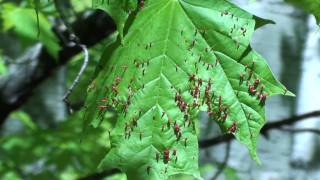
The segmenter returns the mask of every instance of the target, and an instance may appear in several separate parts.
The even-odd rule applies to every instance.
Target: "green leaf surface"
[[[137,14],[123,39],[123,43],[107,56],[102,56],[106,64],[89,88],[86,108],[85,121],[91,121],[95,125],[100,124],[105,118],[104,114],[109,109],[114,109],[117,113],[117,123],[110,133],[111,149],[101,163],[100,168],[119,168],[126,173],[129,179],[167,179],[179,174],[185,174],[201,179],[198,167],[198,112],[207,111],[220,126],[223,132],[234,134],[237,140],[247,146],[253,159],[259,162],[256,152],[256,144],[260,129],[265,124],[264,99],[277,94],[294,95],[275,79],[265,60],[255,51],[250,46],[249,42],[255,29],[266,23],[225,0],[208,1],[204,0],[148,0]]]
[[[303,9],[308,12],[313,14],[314,15],[316,19],[318,24],[320,23],[320,0],[285,0],[288,2],[297,6],[298,7]]]

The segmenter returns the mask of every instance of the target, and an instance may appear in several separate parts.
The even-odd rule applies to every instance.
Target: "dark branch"
[[[280,128],[280,130],[289,132],[294,133],[305,133],[303,132],[314,133],[320,135],[320,129],[308,128],[299,129],[289,128]]]
[[[268,131],[274,129],[283,129],[284,125],[285,126],[291,125],[300,121],[302,121],[308,118],[320,116],[320,110],[316,111],[315,111],[307,113],[300,115],[293,116],[289,118],[284,119],[268,123],[262,128],[261,132],[262,134],[267,136]],[[234,139],[234,136],[227,134],[228,135],[223,135],[209,139],[199,141],[199,147],[202,148],[207,148],[211,146],[226,142],[228,142]],[[299,131],[302,132],[302,130]]]
[[[295,123],[308,118],[320,116],[320,110],[316,110],[318,111],[315,111],[307,113],[301,115],[297,115],[284,119],[278,121],[274,121],[266,124],[262,130],[262,133],[269,130],[269,129],[273,129],[278,128],[284,126],[292,125],[295,124]]]
[[[223,135],[209,139],[201,140],[199,142],[199,147],[202,148],[207,148],[212,146],[215,145],[222,143],[231,141],[235,137],[229,134],[225,134],[227,135]]]

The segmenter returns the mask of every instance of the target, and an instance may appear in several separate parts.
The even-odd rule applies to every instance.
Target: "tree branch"
[[[308,118],[320,116],[320,110],[316,110],[318,111],[315,111],[307,113],[301,115],[297,115],[284,119],[268,123],[262,128],[261,133],[266,136],[267,136],[268,131],[274,129],[279,129],[283,130],[283,126],[286,126],[291,125],[300,121],[302,121]],[[228,135],[223,135],[216,137],[210,139],[200,140],[199,145],[200,148],[207,148],[221,143],[228,142],[234,139],[234,136],[227,134]],[[305,130],[297,130],[294,132],[304,132],[307,130],[303,129]]]
[[[299,115],[297,115],[284,119],[276,121],[271,122],[266,124],[262,129],[262,133],[268,131],[269,129],[273,129],[278,128],[284,126],[292,125],[296,123],[297,122],[301,121],[308,118],[320,116],[320,110],[316,110],[318,111],[314,111]]]
[[[310,128],[297,129],[291,128],[280,128],[280,130],[294,133],[302,133],[306,132],[313,133],[320,135],[320,129]]]

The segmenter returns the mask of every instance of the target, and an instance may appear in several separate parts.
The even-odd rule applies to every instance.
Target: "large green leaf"
[[[298,7],[299,7],[305,10],[310,13],[311,13],[316,17],[317,23],[320,23],[320,0],[286,0],[286,1],[295,5]]]
[[[110,108],[114,109],[118,116],[116,124],[110,133],[112,147],[100,165],[101,168],[117,167],[126,172],[130,179],[166,179],[177,174],[188,174],[200,179],[198,165],[197,115],[201,111],[208,111],[214,120],[218,122],[224,132],[234,134],[237,140],[247,146],[253,159],[259,162],[256,152],[256,143],[259,132],[265,122],[264,103],[266,97],[278,94],[294,95],[275,79],[266,62],[259,54],[250,48],[249,42],[255,29],[261,25],[261,18],[257,24],[257,18],[225,0],[148,0],[135,18],[121,44],[113,51],[108,50],[110,56],[102,56],[107,63],[89,87],[85,119],[97,125],[105,118],[104,113]],[[172,155],[175,150],[177,155]]]

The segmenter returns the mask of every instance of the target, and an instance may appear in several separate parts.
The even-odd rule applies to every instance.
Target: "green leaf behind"
[[[298,7],[303,9],[308,12],[313,14],[314,15],[316,19],[318,24],[320,23],[320,0],[285,0],[288,2],[297,6]]]
[[[39,41],[43,43],[48,50],[48,51],[53,57],[57,57],[59,49],[60,49],[59,45],[58,40],[54,34],[51,30],[51,24],[48,20],[40,11],[38,12],[39,24],[38,23],[37,17],[34,9],[30,8],[24,8],[16,7],[14,4],[6,3],[2,5],[4,10],[0,13],[3,20],[3,27],[5,31],[12,29],[22,40],[26,45]],[[40,29],[39,38],[38,33]]]

